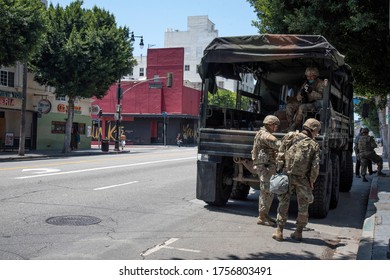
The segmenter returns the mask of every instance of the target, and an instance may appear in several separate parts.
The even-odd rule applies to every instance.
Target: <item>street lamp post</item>
[[[119,77],[117,87],[117,101],[115,118],[116,122],[116,135],[115,146],[114,150],[119,152],[120,134],[121,112],[122,110],[121,102],[122,94],[121,81],[121,77]],[[140,43],[139,45],[141,49],[144,47],[143,36],[138,36],[134,35],[134,32],[131,32],[130,42],[134,42],[136,38],[140,38]]]

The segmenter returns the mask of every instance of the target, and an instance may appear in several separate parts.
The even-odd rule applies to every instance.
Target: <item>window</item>
[[[58,101],[66,101],[66,97],[64,96],[57,96],[54,98]]]
[[[66,122],[54,121],[52,121],[51,129],[51,133],[56,134],[65,134],[66,124]],[[73,126],[74,128],[76,125],[77,131],[78,131],[80,135],[84,135],[86,132],[86,124],[84,123],[74,123]]]
[[[54,121],[53,120],[51,128],[51,132],[54,134],[65,134],[65,132],[66,122],[62,122]]]
[[[142,66],[139,70],[139,76],[142,77],[143,77],[145,73],[143,72],[145,72],[143,67]]]
[[[5,71],[2,70],[0,74],[0,85],[4,86],[13,87],[14,87],[14,74],[13,72]]]
[[[190,65],[185,65],[185,69],[183,70],[187,71],[190,71]]]

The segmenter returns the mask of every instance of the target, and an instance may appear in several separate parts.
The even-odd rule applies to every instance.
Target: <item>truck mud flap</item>
[[[210,202],[215,200],[216,196],[216,189],[215,187],[217,183],[216,180],[217,180],[216,176],[217,172],[217,162],[207,161],[201,161],[197,160],[197,179],[196,194],[196,198],[202,200],[206,202]]]

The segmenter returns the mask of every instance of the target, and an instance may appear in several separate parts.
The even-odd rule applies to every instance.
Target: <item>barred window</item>
[[[13,87],[14,87],[14,72],[12,72],[1,70],[0,75],[0,85],[4,86]]]

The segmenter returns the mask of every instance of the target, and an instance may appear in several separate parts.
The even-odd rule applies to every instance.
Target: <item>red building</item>
[[[184,48],[156,48],[147,50],[147,58],[146,81],[121,81],[120,85],[122,89],[121,112],[122,120],[119,128],[125,132],[127,143],[140,144],[164,143],[164,135],[166,144],[175,144],[178,132],[186,136],[189,144],[195,143],[196,136],[200,95],[200,91],[184,86]],[[102,115],[100,119],[100,129],[102,137],[114,143],[116,136],[116,122],[115,117],[117,102],[117,92],[118,84],[113,84],[106,95],[102,100],[95,100],[91,105],[98,105],[102,111]],[[99,126],[97,120],[99,116],[93,115],[94,122],[92,134],[93,144],[97,144]],[[167,86],[167,73],[173,73],[172,87]],[[166,125],[164,130],[164,120]]]

